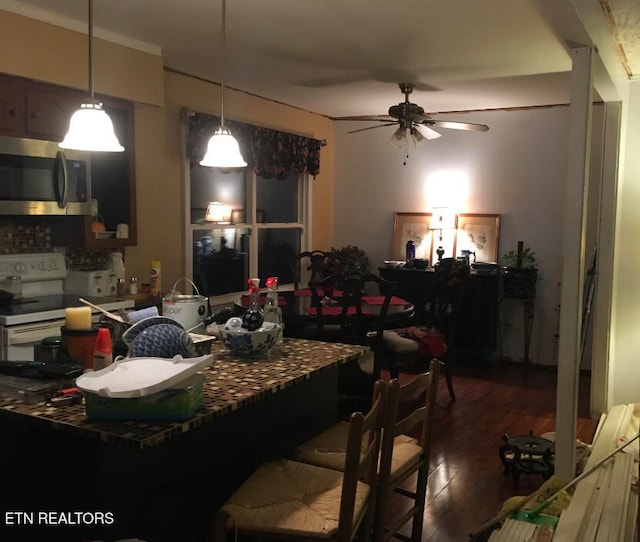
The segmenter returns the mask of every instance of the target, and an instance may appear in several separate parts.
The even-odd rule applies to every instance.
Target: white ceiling
[[[396,82],[416,82],[419,86],[410,99],[430,113],[568,103],[570,58],[561,40],[552,31],[539,10],[537,0],[285,0],[227,0],[225,85],[229,87],[331,117],[386,114],[388,107],[403,100]],[[221,0],[94,0],[94,35],[152,51],[161,52],[167,67],[213,81],[220,82],[220,34]],[[640,2],[633,0],[600,0],[619,41],[619,47],[628,75],[640,75]],[[86,32],[88,0],[0,0],[0,8]]]

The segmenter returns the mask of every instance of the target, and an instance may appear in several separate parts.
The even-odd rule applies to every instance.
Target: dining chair
[[[225,503],[214,520],[212,538],[214,542],[226,539],[226,533],[233,532],[237,535],[283,540],[324,540],[344,542],[356,539],[365,541],[371,539],[373,515],[375,511],[376,473],[379,460],[382,425],[384,418],[387,386],[382,380],[374,385],[374,400],[366,416],[359,412],[352,413],[347,424],[343,467],[340,471],[283,458],[265,463],[259,467]]]
[[[350,411],[356,408],[365,408],[370,401],[373,382],[382,377],[382,371],[386,370],[392,378],[397,378],[402,367],[412,367],[412,372],[421,365],[424,369],[425,361],[420,354],[420,344],[414,340],[406,337],[390,328],[389,315],[389,308],[398,284],[373,274],[350,274],[348,275],[333,275],[309,286],[312,292],[312,306],[315,310],[317,331],[316,338],[320,340],[362,344],[370,346],[368,351],[356,362],[341,367],[339,371],[339,395],[343,406],[340,411]],[[378,297],[379,309],[372,313],[364,301],[372,298],[364,294],[377,293],[383,294]],[[327,304],[327,292],[339,290],[333,299],[337,305]]]
[[[316,282],[322,279],[324,275],[324,265],[332,254],[329,252],[318,250],[304,251],[296,255],[291,262],[291,268],[293,279],[294,289],[298,290],[302,287],[307,287],[302,282],[303,272],[302,274],[303,267],[309,274],[309,278],[308,282]]]
[[[416,376],[406,384],[400,386],[398,379],[392,379],[385,383],[387,388],[379,467],[377,474],[375,514],[373,520],[373,542],[381,542],[395,538],[415,542],[419,542],[421,538],[430,456],[434,409],[440,365],[439,360],[430,361],[429,371]],[[348,427],[347,422],[340,422],[297,447],[292,457],[297,461],[302,461],[320,467],[342,470],[346,458]],[[401,496],[396,498],[402,500],[407,498],[412,501],[410,507],[394,505],[390,507],[394,493]],[[411,520],[411,533],[409,537],[399,531]],[[392,511],[400,511],[396,516]]]

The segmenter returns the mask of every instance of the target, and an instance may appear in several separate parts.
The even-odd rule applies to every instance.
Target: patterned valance
[[[315,178],[319,173],[321,141],[289,133],[225,119],[225,124],[239,142],[241,152],[245,160],[257,175],[267,178],[274,177],[284,179],[293,174],[301,175],[308,174]],[[201,113],[191,112],[188,117],[188,130],[186,154],[192,165],[197,165],[204,156],[209,139],[220,124],[219,117]]]

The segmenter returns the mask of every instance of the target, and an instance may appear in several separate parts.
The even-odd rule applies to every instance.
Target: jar
[[[20,299],[22,296],[22,277],[13,275],[15,276],[8,276],[4,279],[3,284],[3,288],[10,293],[14,294],[14,299]]]
[[[129,290],[129,294],[132,295],[137,295],[138,293],[138,280],[135,276],[130,278]]]

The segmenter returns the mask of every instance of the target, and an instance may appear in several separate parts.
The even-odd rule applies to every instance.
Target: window
[[[293,271],[291,264],[295,255],[307,248],[309,214],[308,209],[311,185],[306,175],[293,174],[283,179],[259,177],[249,170],[224,173],[219,170],[198,166],[190,167],[187,200],[189,204],[188,245],[186,251],[186,268],[202,295],[215,296],[220,303],[228,302],[247,289],[247,282],[250,277],[260,277],[262,288],[267,277],[278,276],[280,287],[293,284]],[[222,220],[210,222],[204,220],[208,202],[219,202],[217,217]]]

